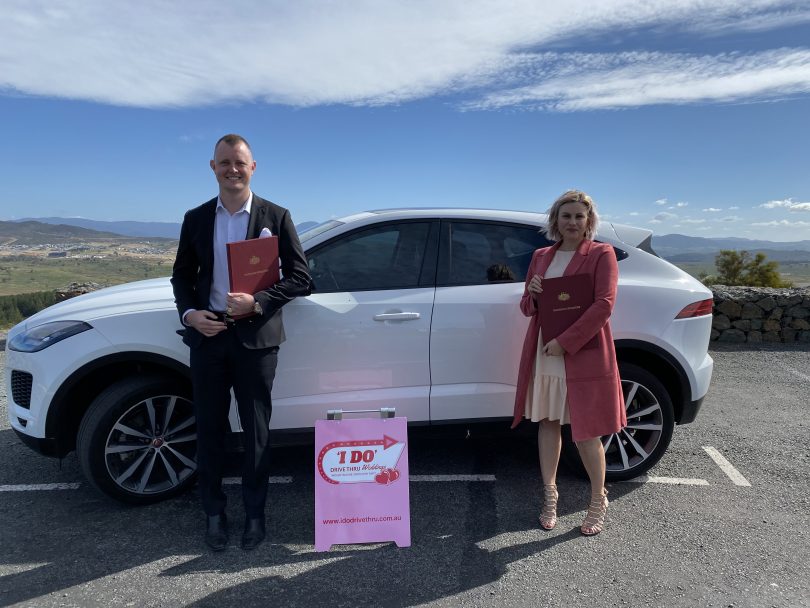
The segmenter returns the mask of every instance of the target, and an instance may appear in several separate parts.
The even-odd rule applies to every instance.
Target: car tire
[[[606,481],[622,481],[635,478],[645,473],[660,460],[670,443],[674,427],[674,413],[671,396],[657,377],[637,364],[619,363],[619,368],[627,416],[627,426],[616,433],[601,438],[606,454]],[[587,476],[576,447],[571,439],[570,426],[566,425],[563,432],[564,436],[562,455],[565,465],[571,470],[583,476]]]
[[[161,501],[187,491],[196,481],[196,426],[190,392],[177,383],[158,375],[144,375],[118,381],[105,389],[96,397],[82,419],[77,438],[77,450],[80,467],[89,483],[103,493],[125,503],[144,505]]]

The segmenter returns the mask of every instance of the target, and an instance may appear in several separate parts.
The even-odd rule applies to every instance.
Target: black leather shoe
[[[229,539],[227,525],[227,519],[225,513],[220,514],[207,517],[207,526],[205,536],[205,543],[215,552],[223,551],[226,547]]]
[[[241,542],[242,549],[247,550],[251,550],[257,547],[265,538],[265,521],[263,517],[261,518],[246,518],[244,531]]]

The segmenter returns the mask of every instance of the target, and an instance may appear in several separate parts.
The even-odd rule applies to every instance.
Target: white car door
[[[519,302],[523,292],[525,275],[534,250],[550,243],[534,226],[488,222],[458,221],[443,221],[441,236],[431,342],[431,364],[432,386],[429,417],[434,421],[467,419],[471,420],[512,416],[516,381],[521,349],[528,321],[519,310]]]
[[[430,369],[429,364],[430,327],[434,296],[435,247],[437,227],[426,221],[406,221],[361,228],[336,238],[306,253],[315,288],[311,296],[294,300],[283,311],[287,341],[281,346],[273,396],[272,428],[312,428],[316,419],[325,418],[329,409],[375,409],[394,406],[398,415],[413,421],[429,420]]]

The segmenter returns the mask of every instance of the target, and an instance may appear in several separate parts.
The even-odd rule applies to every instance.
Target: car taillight
[[[681,310],[675,318],[680,319],[689,318],[707,315],[711,315],[713,307],[713,299],[707,299],[705,300],[699,301],[688,305]]]

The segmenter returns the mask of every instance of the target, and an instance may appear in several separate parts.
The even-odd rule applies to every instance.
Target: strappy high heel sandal
[[[539,521],[542,528],[546,530],[552,530],[555,526],[557,522],[557,515],[556,511],[558,496],[557,486],[553,484],[543,486],[543,504]]]
[[[608,506],[607,489],[603,489],[603,493],[599,496],[592,496],[587,512],[580,529],[581,533],[586,536],[592,536],[600,533],[603,529]]]

